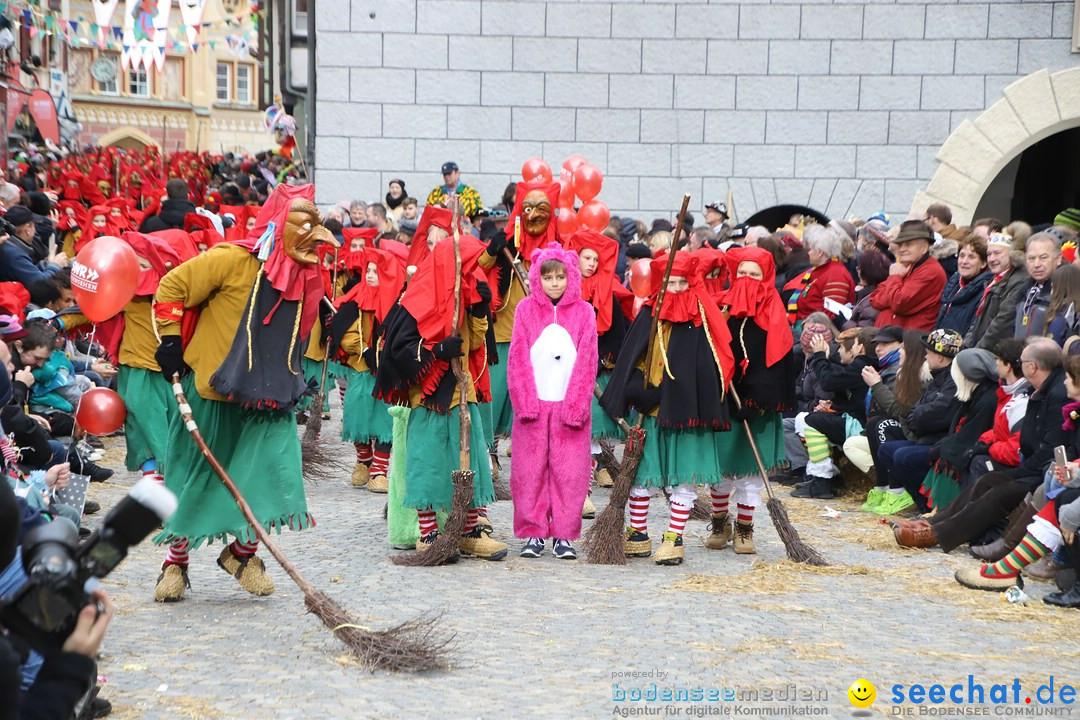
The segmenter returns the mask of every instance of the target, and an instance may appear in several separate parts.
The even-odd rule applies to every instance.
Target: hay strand
[[[607,506],[598,516],[583,536],[582,544],[588,564],[625,565],[624,534],[625,508],[628,501],[631,486],[636,475],[641,460],[646,433],[642,427],[632,427],[630,431],[620,470],[615,478]]]
[[[451,475],[454,489],[451,510],[447,517],[443,528],[435,542],[426,550],[410,554],[393,556],[392,561],[396,565],[412,567],[432,567],[456,561],[458,554],[458,545],[473,498],[473,470],[454,470]]]

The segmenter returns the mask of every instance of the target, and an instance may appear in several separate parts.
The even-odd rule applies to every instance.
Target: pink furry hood
[[[530,259],[529,279],[532,296],[538,302],[546,307],[555,305],[542,290],[540,268],[545,260],[558,260],[566,266],[567,282],[567,287],[558,304],[560,308],[571,305],[581,299],[581,278],[578,262],[578,256],[576,252],[564,249],[559,242],[550,242],[547,247],[534,251]]]

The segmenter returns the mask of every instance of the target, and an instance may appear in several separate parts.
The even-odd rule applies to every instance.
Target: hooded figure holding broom
[[[247,499],[262,528],[304,529],[315,524],[307,510],[301,470],[301,453],[293,410],[308,389],[300,359],[325,292],[318,265],[317,244],[337,246],[314,204],[314,185],[295,186],[278,185],[260,210],[255,226],[246,240],[220,244],[174,269],[162,278],[155,295],[154,316],[161,342],[154,357],[169,383],[179,373],[184,394],[191,400],[188,410],[198,421],[213,452]],[[202,544],[234,538],[221,552],[217,563],[253,595],[270,595],[275,587],[257,553],[257,535],[192,438],[180,414],[170,417],[166,462],[166,486],[177,495],[180,505],[154,541],[171,545],[155,590],[155,599],[168,602],[182,600],[188,581],[188,553]],[[199,315],[189,338],[185,316]]]

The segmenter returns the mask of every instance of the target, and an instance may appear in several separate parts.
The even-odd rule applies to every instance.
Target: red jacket
[[[875,326],[895,325],[906,328],[928,331],[933,328],[937,320],[947,276],[937,260],[927,254],[913,266],[906,276],[891,275],[874,290],[870,297],[870,305],[879,311]]]
[[[842,305],[854,304],[855,300],[854,283],[850,273],[844,265],[836,260],[831,260],[823,265],[814,268],[803,292],[798,299],[796,319],[800,321],[813,312],[822,311],[827,313],[831,319],[836,314],[825,310],[824,303],[825,298],[831,299]],[[802,273],[786,285],[785,289],[798,289],[801,285]]]
[[[1020,422],[1015,423],[1016,432],[1010,432],[1010,421],[1006,406],[1015,399],[1021,406],[1013,410],[1014,417],[1018,414],[1022,419],[1026,405],[1026,395],[1014,396],[1006,392],[1000,386],[997,390],[997,404],[993,428],[983,433],[979,438],[979,443],[990,443],[989,454],[994,461],[1009,467],[1015,467],[1019,465],[1020,459]]]

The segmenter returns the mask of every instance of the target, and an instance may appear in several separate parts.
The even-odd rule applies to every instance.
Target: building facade
[[[961,223],[989,210],[1008,218],[1016,201],[1008,176],[1018,183],[1022,155],[1040,142],[1080,126],[1080,64],[1077,1],[1029,2],[702,2],[426,0],[319,0],[317,8],[316,178],[320,201],[382,197],[389,177],[400,176],[419,197],[440,182],[439,165],[453,159],[490,206],[530,157],[543,157],[557,170],[564,157],[579,152],[605,173],[601,197],[616,215],[669,216],[685,191],[693,193],[695,209],[732,191],[737,219],[777,204],[806,205],[832,216],[865,216],[883,210],[900,219],[936,199],[951,203]]]

